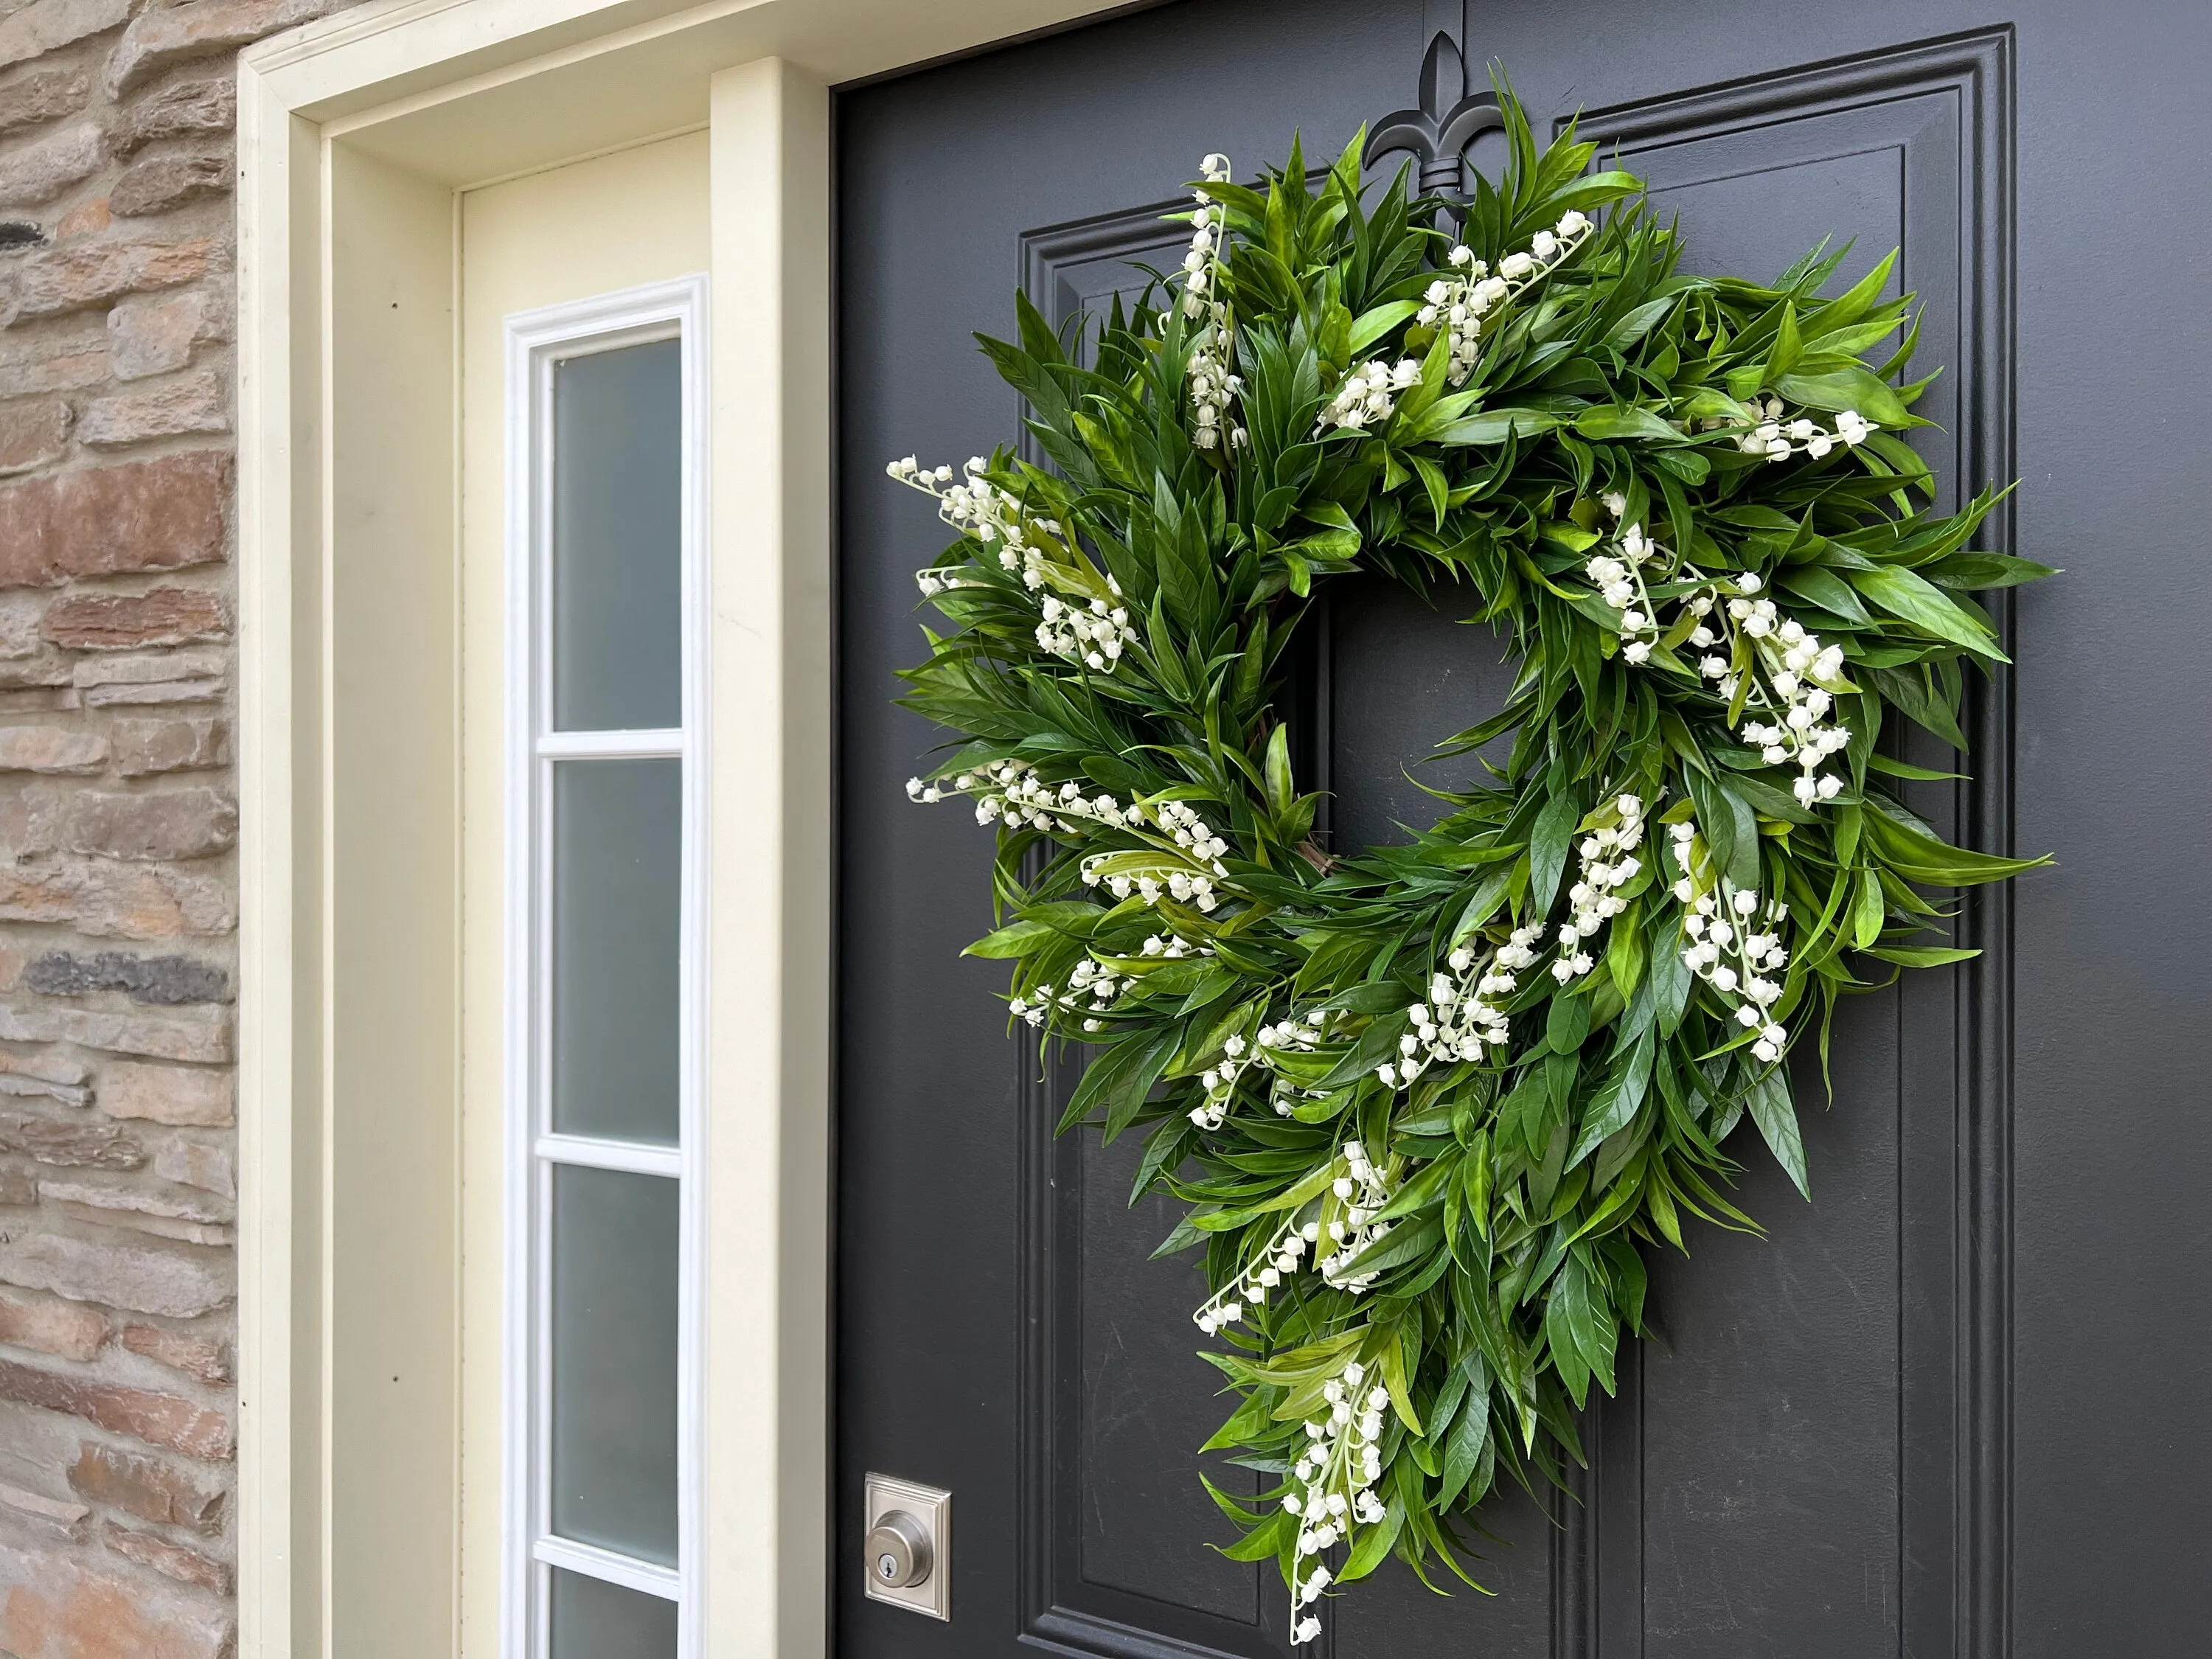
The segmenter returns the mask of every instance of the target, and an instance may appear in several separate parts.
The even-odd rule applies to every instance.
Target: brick
[[[234,1122],[234,1077],[228,1072],[118,1061],[109,1064],[101,1073],[97,1097],[101,1109],[110,1118],[140,1120],[175,1126],[224,1127]]]
[[[161,299],[124,302],[109,313],[106,328],[115,377],[126,382],[176,370],[187,365],[195,345],[222,336],[222,316],[206,291],[190,291]]]
[[[0,206],[35,205],[49,202],[98,170],[106,159],[102,133],[98,123],[85,121],[70,125],[0,156]]]
[[[0,1148],[27,1156],[40,1163],[53,1165],[127,1170],[139,1168],[146,1162],[143,1149],[131,1135],[109,1125],[43,1117],[0,1116]]]
[[[225,151],[154,155],[133,164],[116,180],[108,195],[111,211],[118,217],[135,217],[157,214],[203,197],[228,192],[233,184],[234,165]]]
[[[165,1461],[86,1440],[67,1476],[70,1488],[87,1500],[150,1521],[212,1535],[221,1531],[227,1498],[221,1486]]]
[[[119,651],[228,638],[232,625],[229,608],[222,595],[209,589],[159,586],[142,594],[70,593],[56,599],[46,609],[39,629],[50,642],[74,650]]]
[[[58,246],[29,256],[18,272],[14,310],[18,319],[63,314],[107,304],[128,295],[181,286],[208,274],[216,246],[208,237],[113,240]]]
[[[230,1000],[229,975],[225,969],[194,957],[181,956],[143,957],[115,951],[89,954],[52,950],[33,959],[24,971],[23,981],[30,988],[51,995],[78,995],[100,991],[121,991],[135,1002],[155,1005],[221,1002]]]
[[[232,462],[227,453],[200,452],[85,469],[0,489],[0,587],[54,586],[71,578],[176,568],[218,561],[225,556]]]
[[[44,397],[0,404],[0,476],[22,472],[46,465],[59,457],[65,448],[70,423],[69,406],[58,397]]]
[[[65,860],[30,868],[0,868],[0,921],[61,923],[93,937],[152,940],[185,936],[212,936],[231,933],[237,926],[236,898],[227,882],[217,877],[167,868],[123,866],[103,860]]]
[[[0,84],[0,135],[40,125],[81,110],[89,94],[89,82],[82,65],[35,69]]]
[[[88,1066],[49,1053],[27,1054],[0,1048],[0,1075],[14,1075],[38,1079],[60,1085],[82,1085],[90,1075]]]
[[[21,1659],[227,1659],[236,1642],[235,1625],[228,1605],[196,1590],[157,1590],[58,1553],[0,1547],[0,1646]]]
[[[93,1098],[91,1091],[83,1087],[55,1084],[41,1079],[0,1073],[0,1094],[24,1097],[42,1097],[54,1099],[69,1105],[79,1107],[88,1105]]]
[[[205,678],[222,678],[228,670],[228,659],[221,651],[165,651],[95,655],[76,663],[71,678],[81,687],[114,684],[151,684]]]
[[[34,0],[0,22],[0,68],[39,57],[56,48],[117,27],[128,19],[134,0]]]
[[[0,331],[0,398],[16,398],[82,389],[105,382],[109,377],[109,356],[104,326],[88,326],[93,319],[68,316],[44,324],[29,324]]]
[[[36,1005],[0,1005],[0,1038],[28,1042],[70,1042],[85,1047],[177,1060],[224,1063],[232,1058],[231,1018],[227,1009],[161,1013],[126,1013]]]
[[[235,127],[235,80],[230,74],[219,74],[201,78],[177,82],[147,93],[118,111],[111,124],[108,141],[116,155],[126,158],[146,143],[158,139],[212,132],[228,133]]]
[[[82,773],[100,770],[108,758],[108,740],[97,732],[53,726],[0,726],[0,770],[46,773]]]
[[[108,1338],[107,1319],[95,1309],[53,1297],[12,1291],[0,1291],[0,1341],[80,1362],[94,1359]]]
[[[50,1291],[70,1298],[162,1317],[189,1319],[227,1305],[235,1292],[227,1254],[191,1251],[176,1245],[163,1247],[90,1240],[62,1234],[40,1234],[19,1241],[0,1241],[0,1278],[24,1288]],[[193,1455],[206,1456],[223,1454],[203,1451]]]
[[[228,1142],[208,1143],[173,1137],[162,1139],[155,1147],[154,1166],[156,1174],[170,1181],[228,1198],[237,1197],[235,1149]]]
[[[217,717],[167,719],[127,719],[116,720],[111,729],[116,771],[126,777],[181,770],[228,767],[233,757],[228,723]]]
[[[212,1385],[228,1384],[234,1379],[234,1370],[229,1346],[217,1340],[139,1323],[126,1324],[120,1337],[121,1345],[129,1351]]]
[[[104,1429],[208,1461],[227,1461],[235,1446],[232,1426],[224,1416],[180,1397],[52,1372],[10,1361],[0,1360],[0,1398],[79,1417]]]
[[[229,1566],[195,1550],[109,1520],[103,1523],[102,1535],[107,1547],[124,1558],[187,1583],[228,1596],[233,1585]]]
[[[0,660],[0,688],[9,690],[66,685],[72,678],[70,659],[57,654],[51,654],[28,661]]]
[[[111,94],[118,95],[171,64],[218,54],[325,14],[337,0],[189,0],[188,3],[149,8],[131,24],[111,60],[106,78]]]
[[[68,852],[138,861],[196,859],[228,849],[234,843],[237,828],[236,803],[228,793],[208,786],[192,786],[143,793],[124,793],[49,785],[32,785],[18,802],[22,813],[22,847],[29,851]]]
[[[143,684],[106,685],[87,689],[79,693],[82,705],[88,708],[165,706],[220,701],[228,687],[226,679],[210,678]]]
[[[92,401],[85,409],[77,424],[78,441],[94,447],[118,447],[159,438],[225,433],[231,429],[226,385],[211,371],[202,371],[146,391],[119,393]]]

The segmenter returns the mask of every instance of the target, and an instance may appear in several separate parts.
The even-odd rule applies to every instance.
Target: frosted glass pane
[[[556,1568],[552,1570],[550,1620],[550,1659],[673,1659],[677,1644],[677,1602]]]
[[[555,726],[561,730],[673,728],[680,725],[681,393],[679,343],[670,340],[560,360],[554,368],[552,668]]]
[[[556,1131],[651,1144],[676,1145],[678,1139],[681,762],[672,759],[562,761],[554,766],[551,1116]]]
[[[557,1164],[552,1170],[550,1446],[552,1530],[562,1537],[669,1566],[677,1565],[678,1184],[670,1178]]]

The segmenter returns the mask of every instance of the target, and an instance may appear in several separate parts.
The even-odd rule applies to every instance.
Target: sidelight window
[[[691,279],[508,319],[508,595],[507,1285],[505,1436],[507,1659],[690,1659],[696,1603],[700,1265],[701,746],[703,279]]]

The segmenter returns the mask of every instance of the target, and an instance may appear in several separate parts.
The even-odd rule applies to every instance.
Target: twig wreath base
[[[1395,1553],[1434,1588],[1434,1563],[1474,1584],[1483,1500],[1501,1481],[1563,1483],[1591,1386],[1613,1390],[1620,1334],[1644,1329],[1645,1248],[1683,1248],[1687,1220],[1753,1227],[1725,1195],[1743,1117],[1802,1191],[1808,1188],[1787,1057],[1810,1047],[1824,1068],[1836,998],[1960,958],[1925,889],[1998,880],[2029,864],[1950,847],[1896,797],[1894,781],[1937,778],[1879,747],[1901,718],[1959,748],[1963,666],[2003,660],[1996,627],[1969,595],[2051,573],[1968,544],[1996,497],[1936,515],[1930,473],[1903,440],[1923,381],[1896,386],[1917,331],[1910,297],[1883,299],[1893,260],[1823,299],[1842,254],[1815,251],[1771,285],[1678,274],[1676,234],[1571,132],[1540,153],[1520,107],[1500,85],[1511,159],[1449,234],[1404,174],[1367,200],[1357,139],[1314,191],[1298,149],[1256,190],[1206,158],[1182,268],[1100,321],[1087,364],[1021,299],[1019,339],[982,346],[1027,404],[1048,469],[1002,450],[962,471],[897,461],[890,475],[933,495],[959,538],[918,580],[945,620],[903,702],[967,738],[911,795],[965,799],[997,832],[998,928],[970,950],[1016,963],[1010,1011],[1046,1039],[1096,1046],[1061,1124],[1146,1136],[1135,1194],[1164,1190],[1188,1207],[1161,1253],[1200,1249],[1211,1293],[1194,1316],[1237,1404],[1207,1446],[1260,1474],[1255,1499],[1208,1490],[1241,1534],[1230,1555],[1279,1563],[1297,1643],[1319,1633],[1318,1601]],[[1318,847],[1279,703],[1285,644],[1321,582],[1355,568],[1472,585],[1518,658],[1506,707],[1440,750],[1466,754],[1510,736],[1510,756],[1407,844],[1348,853]]]

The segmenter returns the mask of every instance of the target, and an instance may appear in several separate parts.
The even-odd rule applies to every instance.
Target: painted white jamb
[[[678,1659],[700,1654],[701,1367],[706,1230],[704,1216],[708,832],[707,799],[708,448],[709,436],[708,279],[700,275],[511,315],[505,324],[507,775],[504,1082],[506,1128],[503,1358],[502,1656],[543,1659],[547,1650],[546,1566],[558,1566],[678,1601]],[[551,824],[550,781],[559,759],[674,757],[682,761],[678,1146],[671,1150],[553,1133],[550,1127]],[[678,1384],[678,1568],[673,1571],[554,1536],[550,1524],[548,1419],[551,1170],[562,1164],[675,1177],[680,1187]],[[682,725],[679,730],[552,732],[550,608],[554,367],[562,360],[671,337],[679,342],[682,410],[680,575]]]

